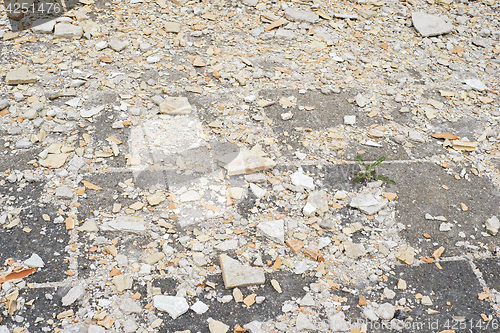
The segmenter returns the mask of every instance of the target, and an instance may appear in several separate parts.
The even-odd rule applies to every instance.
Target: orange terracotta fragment
[[[35,268],[31,268],[29,269],[25,269],[15,272],[10,273],[4,276],[0,275],[0,283],[6,282],[12,280],[24,278],[34,273],[35,272]]]

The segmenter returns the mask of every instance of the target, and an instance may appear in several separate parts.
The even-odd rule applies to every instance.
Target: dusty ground
[[[497,332],[500,325],[500,280],[498,220],[500,216],[500,114],[499,93],[500,63],[500,6],[496,1],[270,1],[82,1],[42,22],[40,13],[7,17],[8,5],[0,11],[0,318],[0,332],[244,332]],[[374,172],[394,182],[367,178],[354,182],[360,170],[358,154],[368,166],[384,155]],[[429,29],[419,27],[420,12],[438,16]]]

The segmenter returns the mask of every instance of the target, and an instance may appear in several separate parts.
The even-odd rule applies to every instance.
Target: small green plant
[[[357,178],[354,179],[354,182],[357,182],[363,179],[365,179],[368,181],[375,179],[381,180],[390,183],[395,184],[395,182],[387,177],[379,175],[376,174],[374,168],[385,160],[385,156],[380,157],[380,158],[368,167],[367,167],[365,163],[360,155],[356,155],[356,160],[359,165],[361,169],[360,174]]]
[[[103,89],[102,85],[101,87],[100,85],[97,89],[100,91],[104,90]]]

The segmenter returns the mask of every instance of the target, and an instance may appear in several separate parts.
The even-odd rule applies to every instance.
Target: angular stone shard
[[[167,97],[159,106],[160,113],[174,115],[184,115],[188,114],[192,111],[192,107],[186,97]]]
[[[418,32],[424,37],[439,36],[437,35],[445,34],[451,32],[453,26],[449,18],[445,17],[446,16],[428,14],[424,12],[412,12],[412,19],[413,25]]]
[[[233,259],[223,253],[220,257],[220,264],[222,272],[222,275],[226,289],[243,286],[256,285],[265,284],[265,277],[264,272],[258,269],[249,266],[245,266],[239,263],[238,260]]]
[[[27,66],[20,66],[22,67],[9,71],[7,74],[5,80],[7,85],[13,85],[22,84],[33,83],[37,81],[37,77],[29,71]]]
[[[62,23],[58,23],[60,24],[55,25],[54,38],[74,38],[78,39],[82,37],[83,33],[83,29],[82,27],[70,24]]]
[[[318,21],[319,20],[319,16],[313,12],[300,10],[292,8],[288,8],[286,9],[285,10],[285,16],[288,20],[296,22],[303,22],[314,23]]]
[[[178,318],[180,316],[189,310],[189,306],[185,298],[181,297],[171,296],[157,295],[153,297],[153,304],[158,310],[166,312],[174,319]]]
[[[270,221],[262,222],[257,225],[257,229],[260,230],[258,231],[268,238],[277,243],[283,244],[284,242],[284,224],[283,220],[276,220],[274,221]]]
[[[117,231],[133,233],[143,233],[147,230],[143,219],[139,217],[125,216],[118,216],[114,220],[102,223],[100,230],[105,231]]]
[[[256,149],[257,145],[256,147],[249,151],[241,151],[238,153],[231,153],[224,156],[218,160],[219,165],[227,169],[229,175],[250,174],[264,170],[272,168],[277,164],[272,160],[263,156],[263,152],[259,149]]]
[[[349,205],[354,208],[358,209],[364,213],[369,215],[373,215],[379,211],[387,205],[388,201],[387,199],[380,199],[375,198],[372,194],[368,193],[369,194],[360,194],[354,197],[351,201]]]

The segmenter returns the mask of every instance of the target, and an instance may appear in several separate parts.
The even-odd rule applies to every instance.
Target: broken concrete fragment
[[[151,195],[147,196],[147,200],[149,205],[153,206],[157,205],[166,200],[166,197],[164,193],[162,192],[156,192],[158,193],[150,194]]]
[[[37,81],[37,77],[29,71],[27,66],[22,66],[19,68],[15,69],[8,72],[5,79],[6,84],[11,85],[33,83]]]
[[[388,201],[387,199],[378,199],[374,197],[370,192],[366,194],[360,194],[352,198],[352,199],[349,205],[354,208],[358,209],[364,213],[369,215],[373,215],[379,211],[387,205]]]
[[[181,24],[177,22],[165,22],[163,27],[166,32],[177,33],[179,33],[181,28]]]
[[[45,264],[44,263],[41,257],[35,253],[34,252],[31,256],[31,257],[24,261],[24,264],[29,267],[32,267],[43,268]]]
[[[230,327],[227,325],[221,322],[216,320],[212,320],[209,324],[209,329],[210,333],[225,333],[228,331]]]
[[[366,253],[366,251],[363,245],[364,244],[356,243],[352,243],[350,244],[345,244],[345,254],[350,258],[356,258],[364,256]]]
[[[315,185],[314,184],[314,179],[311,177],[304,174],[300,171],[293,173],[290,177],[293,185],[300,187],[305,188],[309,190],[314,190]]]
[[[165,257],[165,254],[161,252],[156,252],[143,259],[144,262],[149,265],[153,265]]]
[[[185,298],[181,297],[173,296],[155,295],[153,298],[153,304],[158,310],[166,312],[174,319],[178,318],[180,316],[189,310],[189,306]]]
[[[138,234],[146,232],[146,227],[143,218],[138,217],[126,216],[117,216],[113,221],[104,222],[101,226],[101,230],[106,231],[117,231],[133,233],[138,233]]]
[[[48,154],[46,158],[44,159],[40,159],[39,162],[41,166],[49,168],[59,168],[63,166],[69,154],[65,153],[59,153],[55,154]]]
[[[380,305],[375,311],[378,317],[384,320],[390,320],[394,317],[395,311],[395,309],[393,305],[389,303],[384,303]]]
[[[95,221],[95,219],[88,219],[88,220],[84,222],[81,226],[77,227],[77,230],[80,231],[93,232],[97,232],[99,231],[99,227],[97,225]]]
[[[349,331],[349,324],[345,319],[345,314],[341,311],[340,311],[333,315],[332,315],[328,318],[330,329],[334,332],[345,332]]]
[[[142,312],[142,308],[140,304],[129,297],[128,296],[124,296],[120,301],[120,303],[119,307],[122,312],[128,315],[132,314],[133,313],[140,313]]]
[[[112,281],[115,287],[117,292],[120,293],[124,292],[124,291],[132,288],[133,280],[133,279],[127,276],[123,275],[119,275],[114,277]]]
[[[307,202],[303,209],[304,216],[312,216],[316,214],[321,215],[328,211],[328,200],[327,195],[325,191],[321,190],[322,191],[315,191],[309,194]]]
[[[494,236],[498,234],[500,227],[500,223],[499,219],[495,216],[493,216],[487,220],[485,224],[485,226],[487,230],[490,234]]]
[[[448,33],[452,30],[453,26],[449,18],[439,15],[428,14],[424,12],[412,12],[412,19],[413,25],[418,32],[424,37],[430,37]]]
[[[226,289],[242,286],[256,285],[265,284],[265,277],[264,272],[258,269],[249,266],[245,266],[239,263],[239,261],[231,258],[223,253],[220,257],[220,264],[222,272],[222,275]]]
[[[319,16],[313,12],[300,10],[292,8],[286,8],[284,12],[287,19],[291,21],[298,22],[302,22],[315,23],[319,20]]]
[[[62,299],[61,301],[63,306],[67,306],[72,305],[72,304],[83,296],[85,292],[85,288],[83,286],[79,285],[80,286],[75,286],[70,289]]]
[[[200,301],[198,301],[194,303],[190,308],[192,310],[196,313],[198,314],[202,314],[208,311],[209,307],[204,303]]]
[[[55,24],[54,38],[74,38],[78,39],[82,37],[83,33],[83,28],[79,26],[74,25],[65,23],[60,23],[56,25]]]
[[[277,164],[272,160],[262,156],[260,154],[254,153],[253,149],[250,151],[241,151],[238,153],[231,153],[224,156],[218,160],[218,164],[227,169],[229,175],[249,174],[268,169],[272,168]]]
[[[415,251],[415,249],[411,247],[404,245],[402,246],[396,250],[395,255],[396,258],[404,262],[405,263],[410,265],[414,263]]]
[[[282,220],[276,220],[274,221],[270,221],[262,222],[257,225],[257,229],[260,230],[258,231],[268,238],[277,243],[283,244],[284,242],[284,221]]]
[[[167,97],[159,106],[160,113],[168,114],[173,115],[184,115],[188,114],[193,110],[191,105],[186,97]]]

